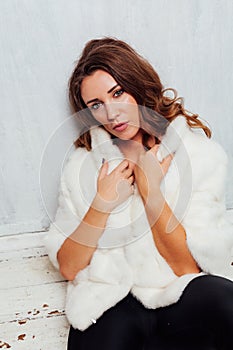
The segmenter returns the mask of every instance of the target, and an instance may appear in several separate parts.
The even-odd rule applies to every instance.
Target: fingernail
[[[105,158],[102,158],[102,164],[104,164],[105,160]]]

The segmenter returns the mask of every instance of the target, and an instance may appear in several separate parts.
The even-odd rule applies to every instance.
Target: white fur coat
[[[192,131],[187,124],[185,117],[179,116],[169,125],[158,150],[158,157],[160,161],[169,153],[174,152],[174,157],[163,181],[161,187],[167,202],[185,229],[187,238],[187,244],[193,256],[203,271],[199,274],[188,274],[178,277],[159,253],[155,245],[150,228],[148,224],[142,201],[136,188],[135,192],[126,202],[115,209],[109,217],[105,231],[99,241],[98,246],[89,265],[78,273],[74,281],[68,283],[66,305],[66,315],[73,327],[82,330],[86,329],[102,315],[104,311],[113,306],[130,292],[148,308],[156,308],[174,303],[178,300],[189,281],[202,274],[214,274],[228,278],[233,280],[233,225],[226,220],[225,198],[224,194],[227,165],[227,157],[221,146],[201,133]],[[92,151],[88,152],[83,148],[76,149],[71,155],[65,166],[61,180],[59,199],[59,204],[54,222],[50,226],[45,242],[49,256],[55,267],[59,268],[57,260],[57,252],[64,241],[76,228],[85,214],[96,192],[96,181],[103,157],[110,162],[110,172],[124,158],[118,147],[112,144],[112,140],[107,132],[101,128],[96,127],[91,130],[92,142]]]

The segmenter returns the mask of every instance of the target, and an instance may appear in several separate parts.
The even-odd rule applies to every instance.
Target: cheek
[[[130,105],[135,107],[136,109],[138,105],[137,104],[136,100],[130,95],[129,94],[126,98],[126,103],[130,104]]]
[[[106,116],[103,110],[101,111],[92,112],[92,116],[94,119],[102,124],[104,124],[106,121]]]
[[[111,131],[113,130],[110,130],[107,126],[103,124],[104,129],[108,132],[110,136],[117,137],[117,138],[120,137],[116,134]]]
[[[126,112],[130,118],[131,121],[135,121],[134,122],[137,127],[139,124],[139,113],[138,106],[139,105],[135,104],[130,103],[126,108]]]

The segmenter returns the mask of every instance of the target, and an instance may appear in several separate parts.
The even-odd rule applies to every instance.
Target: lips
[[[128,127],[128,123],[126,122],[122,123],[120,123],[114,126],[113,129],[117,131],[123,131]]]

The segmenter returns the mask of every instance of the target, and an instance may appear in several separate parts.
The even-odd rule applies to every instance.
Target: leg
[[[97,320],[96,324],[91,325],[87,330],[81,331],[72,327],[70,329],[68,341],[68,350],[94,350],[92,349],[101,350],[127,350],[131,349],[138,350],[143,350],[143,334],[140,323],[140,317],[138,317],[138,306],[140,304],[129,295],[107,311]]]
[[[177,303],[157,310],[158,327],[159,333],[165,343],[171,343],[173,347],[161,347],[161,349],[184,350],[182,349],[197,350],[208,349],[226,350],[233,349],[233,283],[227,279],[215,276],[208,275],[199,277],[191,281],[184,291],[183,295]]]

